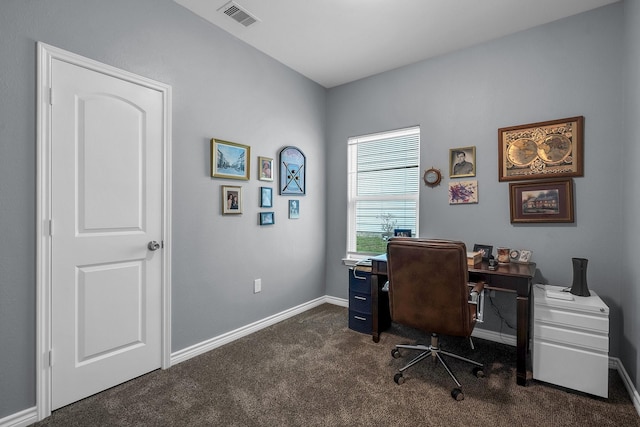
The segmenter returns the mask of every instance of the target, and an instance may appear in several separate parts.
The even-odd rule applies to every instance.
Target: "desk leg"
[[[517,380],[517,384],[523,386],[527,384],[528,345],[529,317],[529,301],[528,297],[517,296],[517,301]]]
[[[377,274],[371,274],[370,282],[371,288],[371,297],[372,329],[372,337],[373,341],[377,343],[380,339],[379,320],[379,279]]]

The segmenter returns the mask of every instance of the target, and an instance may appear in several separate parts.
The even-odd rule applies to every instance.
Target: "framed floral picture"
[[[217,178],[222,178],[244,180],[249,180],[250,176],[250,147],[248,146],[218,139],[211,139],[211,176]]]
[[[222,202],[222,215],[235,214],[241,214],[243,210],[242,187],[238,186],[221,186]]]
[[[453,181],[449,183],[449,204],[471,204],[478,203],[478,185],[477,180],[473,180],[469,181]]]

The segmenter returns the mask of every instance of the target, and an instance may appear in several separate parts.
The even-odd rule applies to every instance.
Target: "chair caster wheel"
[[[400,352],[397,348],[395,348],[391,350],[391,356],[395,359],[399,358],[401,357]]]
[[[451,395],[456,401],[460,401],[464,400],[464,394],[461,389],[455,388],[451,391]]]
[[[405,381],[403,376],[402,373],[398,373],[394,375],[394,381],[399,385],[403,384],[404,382]]]
[[[473,367],[472,373],[478,378],[484,378],[484,371],[482,367],[475,367],[474,369]]]

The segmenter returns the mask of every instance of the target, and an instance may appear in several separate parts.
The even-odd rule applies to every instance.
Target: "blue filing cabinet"
[[[371,281],[371,266],[357,266],[349,269],[349,316],[348,325],[350,329],[367,334],[371,334],[373,321],[372,310]]]

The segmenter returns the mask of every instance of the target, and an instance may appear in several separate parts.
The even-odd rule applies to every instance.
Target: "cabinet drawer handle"
[[[367,319],[363,317],[359,316],[355,316],[353,317],[357,320],[366,321]]]
[[[366,301],[367,299],[366,297],[358,296],[354,296],[354,299],[363,300],[361,301]]]

